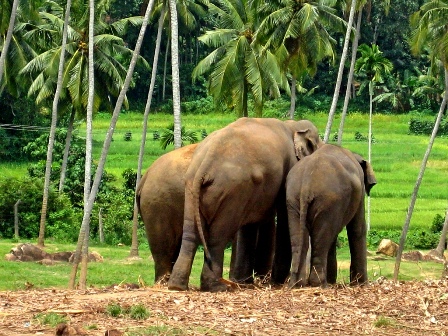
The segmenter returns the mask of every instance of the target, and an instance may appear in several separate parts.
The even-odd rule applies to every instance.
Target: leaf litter
[[[152,335],[299,335],[386,335],[448,335],[448,280],[396,282],[384,280],[359,287],[339,285],[327,288],[277,289],[267,286],[241,288],[231,292],[219,293],[210,293],[193,290],[182,292],[170,291],[159,285],[135,289],[123,285],[103,289],[91,288],[85,291],[53,289],[0,292],[0,335],[150,335],[144,329],[152,328]],[[128,308],[137,305],[144,305],[150,316],[142,320],[133,319],[127,314],[114,317],[107,314],[107,307],[113,304]],[[35,315],[57,313],[69,320],[66,331],[58,331],[56,327],[41,324]]]

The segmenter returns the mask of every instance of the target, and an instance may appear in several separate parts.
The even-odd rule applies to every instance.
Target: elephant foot
[[[237,284],[231,281],[227,280],[221,278],[221,279],[213,281],[201,282],[201,286],[200,290],[202,291],[213,292],[219,292],[232,291],[239,287],[238,286]]]
[[[168,281],[168,289],[171,290],[184,291],[188,290],[188,282],[186,282],[182,279],[175,279],[172,275]]]
[[[299,278],[298,274],[296,274],[292,273],[288,283],[288,288],[291,289],[305,287],[306,285],[306,281],[302,278],[301,277]]]

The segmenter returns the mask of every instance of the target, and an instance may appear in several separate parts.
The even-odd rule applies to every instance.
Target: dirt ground
[[[161,335],[376,335],[448,335],[448,281],[434,281],[395,283],[386,279],[361,287],[342,286],[326,288],[309,288],[290,290],[262,287],[223,293],[206,293],[193,290],[186,292],[174,292],[158,286],[135,289],[116,287],[105,289],[90,289],[86,291],[72,291],[56,289],[0,292],[0,335],[124,335],[144,335],[142,329],[151,327]],[[105,313],[110,304],[117,304],[124,308],[143,304],[150,312],[149,319],[137,320],[128,317],[112,317]],[[56,328],[43,325],[35,318],[36,314],[47,314],[52,312],[67,316],[73,333],[56,333]]]

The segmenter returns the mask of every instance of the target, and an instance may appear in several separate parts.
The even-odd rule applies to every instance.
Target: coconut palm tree
[[[340,61],[336,83],[333,97],[332,102],[329,113],[328,119],[324,136],[324,142],[328,142],[334,117],[339,96],[339,93],[342,81],[342,77],[345,63],[348,52],[349,43],[356,9],[357,1],[355,0],[351,0],[349,16],[344,42],[343,49]]]
[[[404,223],[394,270],[394,280],[397,281],[400,266],[401,258],[410,222],[417,197],[419,188],[425,171],[427,162],[431,151],[443,116],[446,110],[448,99],[448,1],[432,0],[424,4],[421,9],[412,15],[411,20],[412,31],[410,43],[412,51],[416,54],[421,54],[427,51],[432,61],[433,69],[437,69],[435,64],[439,62],[443,65],[443,73],[437,74],[444,77],[445,87],[443,98],[429,142],[428,146],[422,161],[420,169],[412,195],[406,218]],[[446,220],[443,228],[446,233],[445,225],[448,225]]]
[[[284,71],[290,73],[292,86],[291,93],[292,97],[291,106],[294,102],[296,80],[307,74],[313,75],[322,59],[327,57],[334,58],[334,47],[335,41],[331,35],[331,31],[343,31],[346,22],[336,15],[335,6],[337,2],[332,0],[314,1],[275,0],[277,1],[254,1],[253,6],[260,14],[261,22],[256,34],[256,41],[266,48],[274,51]]]
[[[97,110],[100,103],[109,101],[109,95],[118,96],[119,86],[126,74],[125,66],[115,60],[123,53],[131,54],[131,50],[124,46],[124,41],[107,32],[124,31],[129,24],[138,24],[142,19],[134,18],[122,20],[109,26],[100,20],[94,20],[96,36],[94,37],[95,49],[92,44],[92,54],[88,49],[88,29],[84,7],[79,5],[86,0],[82,0],[75,3],[70,27],[64,27],[64,21],[57,16],[64,11],[53,2],[46,12],[40,12],[44,24],[37,27],[26,34],[26,39],[38,41],[48,40],[49,36],[53,47],[44,51],[29,62],[20,73],[32,75],[33,80],[29,90],[29,95],[36,95],[36,103],[43,105],[49,105],[49,101],[53,98],[53,111],[52,124],[56,127],[57,112],[54,107],[57,93],[57,105],[60,96],[65,102],[69,101],[79,116],[84,116],[87,108],[89,83],[88,68],[89,55],[97,54],[99,60],[94,65],[96,69],[96,74],[101,84],[96,86],[93,97],[93,111]],[[45,229],[46,211],[46,190],[49,185],[49,181],[44,187],[44,192],[38,244],[43,246]],[[51,163],[51,145],[52,137],[50,133],[46,169],[46,174],[50,175]],[[101,0],[96,5],[102,18],[107,6],[107,1]],[[67,37],[67,43],[57,44],[64,35],[65,28]],[[55,77],[54,73],[61,71],[61,63],[63,67],[62,78]],[[62,81],[64,91],[57,87],[58,80]],[[68,60],[64,57],[67,50]]]
[[[35,56],[35,50],[33,44],[28,42],[24,37],[27,32],[39,23],[38,13],[37,9],[42,1],[22,1],[20,4],[19,1],[0,0],[0,8],[2,9],[0,13],[0,50],[2,50],[0,58],[0,93],[5,89],[13,96],[19,96],[21,92],[29,87],[29,81],[25,78],[20,78],[19,73],[22,68]],[[12,30],[8,29],[13,22]],[[14,13],[11,12],[12,7],[15,8]]]
[[[367,44],[362,44],[358,49],[362,56],[355,62],[355,72],[366,79],[361,85],[359,92],[361,94],[363,87],[368,86],[370,99],[369,118],[368,145],[368,161],[371,162],[372,130],[373,103],[374,91],[374,87],[376,83],[383,82],[383,74],[389,74],[393,66],[389,60],[383,56],[377,45],[373,44],[370,48]],[[367,199],[367,229],[370,230],[370,194]]]
[[[145,107],[143,120],[142,133],[142,139],[140,144],[137,168],[137,175],[136,179],[133,212],[132,240],[129,258],[139,258],[138,243],[138,218],[137,193],[137,189],[141,179],[142,173],[144,151],[146,140],[148,120],[155,84],[161,41],[164,18],[164,8],[159,19],[158,29],[151,76],[150,86]]]
[[[181,135],[181,121],[180,98],[180,86],[179,63],[179,55],[178,46],[179,42],[178,27],[178,20],[177,9],[175,0],[169,0],[170,17],[171,49],[172,82],[173,105],[174,123],[174,148],[180,148],[182,144]]]
[[[94,111],[96,111],[101,103],[111,106],[110,97],[117,97],[126,75],[126,59],[131,58],[132,50],[127,48],[124,40],[118,35],[124,35],[130,25],[140,25],[142,21],[141,17],[133,17],[124,19],[108,24],[104,19],[108,4],[107,0],[96,1],[95,10],[98,14],[95,19],[94,42],[95,75],[96,79],[94,102]],[[41,52],[22,69],[21,74],[30,76],[34,79],[27,93],[31,96],[36,96],[36,103],[48,106],[53,99],[56,86],[56,76],[61,50],[61,43],[62,29],[64,21],[60,16],[63,11],[56,3],[51,2],[51,6],[46,7],[46,11],[39,13],[44,23],[26,34],[26,38],[41,43],[43,38],[47,39],[50,34],[52,46]],[[64,62],[63,85],[64,89],[61,93],[61,99],[69,101],[77,112],[77,116],[85,116],[88,98],[88,14],[86,16],[87,0],[79,0],[73,5],[67,41],[66,58]],[[140,60],[147,66],[146,62],[141,58]],[[47,32],[44,36],[42,32]]]
[[[45,174],[42,207],[41,211],[40,226],[38,240],[38,246],[43,247],[44,245],[45,226],[47,211],[48,198],[50,182],[52,159],[55,137],[58,113],[58,107],[59,99],[62,88],[63,73],[65,54],[68,31],[68,25],[70,14],[71,0],[68,0],[66,6],[63,30],[61,50],[61,55],[59,60],[56,89],[53,101],[52,115],[47,153]]]
[[[98,191],[108,153],[112,140],[113,135],[124,100],[131,81],[135,66],[137,62],[149,19],[149,15],[153,6],[153,2],[151,1],[146,10],[134,51],[133,51],[129,66],[114,108],[108,131],[105,138],[101,154],[87,201],[84,210],[83,218],[82,222],[76,250],[75,252],[73,265],[70,276],[68,288],[73,289],[75,285],[75,280],[81,254],[81,249],[83,248],[84,236],[88,233],[87,229],[90,221],[90,218]]]
[[[0,84],[2,79],[4,68],[5,60],[8,53],[9,46],[12,38],[14,28],[15,20],[17,13],[17,9],[19,2],[19,0],[14,0],[11,9],[9,24],[7,31],[5,42],[3,43],[2,50],[0,57]],[[2,9],[6,11],[7,5]]]
[[[361,26],[362,20],[362,14],[364,6],[367,4],[371,11],[372,1],[361,0],[357,0],[356,3],[357,8],[356,10],[358,14],[357,17],[357,21],[355,31],[355,33],[352,44],[352,50],[350,66],[347,82],[346,90],[339,128],[337,141],[338,145],[342,145],[343,130],[349,102],[351,95],[352,84],[354,75],[354,70],[356,59],[358,44],[360,37]],[[386,14],[388,14],[390,6],[390,0],[383,0],[382,3],[384,7]],[[339,80],[339,74],[338,76],[338,82]],[[329,126],[331,130],[331,125],[329,125]],[[332,116],[330,117],[328,118],[333,118]],[[337,96],[333,96],[337,98]]]
[[[208,89],[213,98],[216,106],[225,106],[235,110],[238,116],[248,116],[248,99],[250,93],[254,101],[255,116],[261,116],[264,99],[268,93],[275,97],[280,95],[280,85],[287,83],[282,77],[277,59],[269,50],[265,50],[258,44],[253,42],[257,28],[257,16],[250,6],[250,2],[246,0],[238,0],[232,1],[220,0],[209,4],[209,11],[212,15],[216,15],[217,23],[217,28],[211,31],[206,31],[204,35],[200,36],[199,40],[214,49],[210,54],[200,61],[194,70],[192,75],[194,79],[208,73]]]

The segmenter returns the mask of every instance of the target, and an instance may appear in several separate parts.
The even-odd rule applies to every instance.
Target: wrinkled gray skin
[[[144,224],[149,246],[154,260],[155,274],[155,282],[166,282],[168,279],[178,255],[182,240],[185,191],[185,175],[197,144],[192,144],[167,153],[158,158],[146,171],[137,188],[137,205]],[[262,277],[268,274],[272,267],[273,243],[273,236],[272,227],[266,226],[259,230],[259,225],[252,225],[250,230],[241,234],[245,242],[241,241],[238,249],[235,238],[232,248],[232,254],[230,272],[232,279],[237,282],[246,283],[253,281],[252,274]],[[273,217],[266,223],[274,225]]]
[[[183,232],[181,249],[168,282],[168,288],[178,290],[187,290],[192,264],[197,247],[200,242],[204,245],[205,261],[201,276],[201,290],[210,291],[222,291],[228,288],[222,280],[224,248],[227,242],[231,240],[240,228],[247,224],[260,223],[267,218],[272,218],[277,212],[276,246],[282,248],[282,252],[276,249],[273,276],[286,278],[290,267],[279,267],[278,257],[284,263],[291,251],[283,247],[289,245],[284,186],[287,173],[299,159],[312,153],[321,143],[316,127],[308,120],[283,122],[276,119],[260,118],[241,118],[222,129],[212,133],[198,145],[186,174],[186,183]],[[276,272],[275,267],[281,268]]]
[[[366,237],[366,230],[364,200],[365,193],[369,194],[371,188],[375,185],[376,181],[372,167],[358,155],[335,145],[325,144],[311,155],[298,162],[289,172],[286,183],[288,217],[292,251],[292,262],[289,286],[293,287],[306,285],[308,281],[311,286],[325,286],[329,283],[335,283],[337,274],[336,243],[338,234],[346,227],[351,255],[350,282],[361,284],[367,282]],[[311,239],[311,252],[310,275],[306,274],[305,260],[309,245]]]

